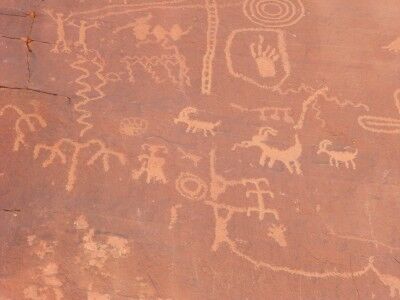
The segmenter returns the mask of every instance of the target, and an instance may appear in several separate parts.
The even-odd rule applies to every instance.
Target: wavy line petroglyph
[[[37,112],[33,113],[26,113],[21,109],[17,105],[9,104],[2,107],[0,111],[0,116],[3,116],[7,110],[13,111],[19,116],[15,122],[14,128],[16,136],[14,142],[13,149],[14,153],[18,151],[21,145],[26,145],[25,138],[25,134],[23,131],[21,126],[22,126],[24,122],[27,126],[30,132],[35,132],[36,130],[34,120],[38,123],[41,128],[47,127],[47,123]],[[36,111],[36,107],[34,105],[35,109]]]
[[[400,118],[396,119],[395,118],[376,116],[363,115],[358,117],[358,123],[362,128],[371,132],[377,133],[396,134],[400,134]],[[400,115],[400,89],[396,89],[393,95],[396,109]]]
[[[284,27],[292,25],[297,23],[305,14],[305,10],[303,4],[300,0],[245,0],[243,6],[243,11],[245,15],[248,19],[256,24],[266,27]]]
[[[282,162],[291,174],[302,175],[301,165],[299,159],[302,153],[302,146],[299,140],[298,134],[295,132],[294,141],[295,139],[294,145],[286,149],[280,149],[272,146],[265,143],[271,136],[276,136],[278,132],[274,129],[270,127],[261,127],[258,131],[250,140],[235,144],[231,150],[235,150],[238,148],[243,148],[258,147],[261,151],[259,162],[260,166],[265,166],[268,157],[269,160],[268,165],[269,169],[273,167],[275,162],[278,161]]]
[[[322,154],[324,153],[328,155],[330,165],[339,168],[339,164],[342,163],[344,164],[346,168],[352,167],[352,169],[356,170],[356,165],[354,161],[357,157],[358,153],[358,149],[357,149],[350,147],[345,147],[344,150],[339,151],[339,150],[330,149],[330,147],[334,144],[330,141],[328,140],[324,140],[319,143],[319,148],[317,152],[317,154]]]
[[[107,96],[103,90],[108,83],[120,80],[119,75],[114,73],[104,73],[105,65],[105,61],[98,51],[94,50],[89,50],[87,55],[77,55],[76,60],[71,63],[70,67],[80,72],[80,76],[74,80],[76,84],[81,87],[75,94],[81,99],[74,105],[74,110],[80,114],[77,120],[78,123],[85,127],[80,131],[81,138],[89,130],[93,128],[93,124],[87,120],[92,116],[92,112],[86,107],[89,103],[97,101]],[[92,77],[91,69],[93,67],[96,69]]]
[[[73,150],[70,162],[70,165],[67,172],[67,183],[65,187],[67,191],[72,191],[77,180],[77,168],[79,164],[79,157],[85,149],[88,149],[93,146],[97,146],[97,149],[86,163],[87,167],[93,165],[97,160],[101,158],[104,171],[108,172],[110,168],[110,157],[115,157],[124,166],[126,162],[126,158],[124,154],[113,151],[107,148],[103,142],[97,139],[93,139],[85,143],[77,142],[67,138],[62,138],[53,145],[49,146],[44,144],[37,144],[34,149],[34,158],[37,159],[42,151],[45,152],[49,152],[49,157],[42,163],[42,167],[45,168],[54,163],[57,157],[62,165],[67,163],[67,156],[63,150],[63,147],[70,146]]]
[[[209,95],[211,94],[213,75],[213,61],[214,61],[217,44],[217,40],[219,21],[218,8],[216,0],[204,0],[207,13],[207,32],[206,47],[206,51],[203,58],[202,81],[202,87],[201,89],[203,94]]]
[[[288,55],[284,31],[278,29],[256,28],[245,28],[235,30],[231,32],[227,39],[225,49],[225,57],[228,70],[232,76],[243,80],[260,88],[276,91],[285,81],[291,74],[291,70]],[[249,45],[249,56],[244,58],[242,53],[235,54],[236,44],[240,45],[247,42],[248,37],[253,37],[253,41]],[[247,62],[246,66],[253,65],[255,70],[254,74],[249,73],[248,68],[238,65],[244,61]],[[269,41],[268,45],[264,46],[265,39]]]
[[[205,182],[199,177],[193,174],[185,172],[181,172],[179,176],[175,182],[175,187],[179,194],[188,199],[194,201],[198,201],[204,199],[208,192],[208,188]]]
[[[187,125],[186,130],[187,133],[193,133],[202,132],[206,138],[210,133],[213,137],[216,133],[215,128],[221,125],[221,120],[214,123],[210,122],[202,121],[195,119],[192,116],[197,114],[200,111],[196,108],[192,107],[186,107],[180,111],[177,118],[174,118],[174,124],[182,123]]]
[[[291,108],[275,107],[266,107],[250,109],[251,108],[245,108],[239,105],[232,103],[231,104],[232,107],[237,109],[242,112],[255,112],[259,114],[259,119],[260,121],[264,121],[271,120],[278,121],[282,120],[287,123],[292,124],[294,123],[294,120],[290,114],[292,110]]]
[[[141,146],[142,150],[148,153],[138,155],[138,159],[141,164],[141,168],[132,171],[132,176],[133,180],[138,180],[142,175],[146,174],[146,184],[155,183],[167,184],[167,179],[164,170],[166,159],[160,155],[164,154],[164,155],[168,154],[168,148],[162,145],[145,144]]]

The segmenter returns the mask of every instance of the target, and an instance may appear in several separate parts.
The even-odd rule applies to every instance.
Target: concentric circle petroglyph
[[[298,22],[304,15],[304,7],[300,0],[246,0],[243,7],[243,11],[247,18],[253,22],[259,25],[267,27],[283,27],[292,25]]]
[[[197,201],[203,199],[206,195],[208,190],[207,185],[201,178],[195,175],[188,173],[182,172],[179,176],[176,181],[176,188],[179,193],[184,197],[190,200]]]

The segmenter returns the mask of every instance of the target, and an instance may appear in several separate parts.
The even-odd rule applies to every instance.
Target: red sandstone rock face
[[[1,128],[0,159],[0,299],[381,299],[400,298],[399,181],[400,94],[398,72],[400,54],[399,25],[400,4],[395,0],[380,1],[308,0],[54,0],[38,1],[2,0],[0,6],[0,124]]]

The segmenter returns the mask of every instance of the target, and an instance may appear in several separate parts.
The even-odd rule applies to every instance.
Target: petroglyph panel
[[[372,1],[309,0],[2,0],[0,9],[0,300],[70,300],[310,299],[400,299],[400,223],[399,219],[400,169],[400,86],[398,69],[400,64],[399,0]]]

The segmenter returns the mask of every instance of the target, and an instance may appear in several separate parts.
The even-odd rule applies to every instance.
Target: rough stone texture
[[[399,27],[400,3],[396,0],[112,0],[2,0],[0,4],[0,154],[0,299],[372,299],[400,298],[400,257],[399,218],[400,168],[399,161],[400,107],[399,70],[400,46]]]

